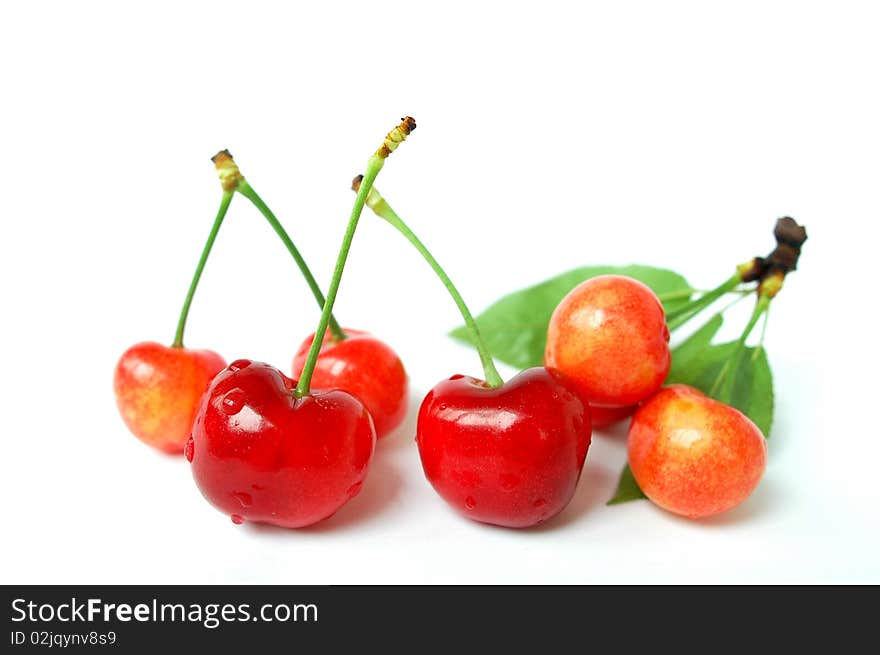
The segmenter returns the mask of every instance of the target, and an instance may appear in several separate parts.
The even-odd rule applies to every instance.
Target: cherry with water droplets
[[[466,516],[477,521],[510,527],[525,527],[535,525],[559,513],[570,501],[576,488],[591,439],[590,411],[586,401],[579,396],[575,388],[558,373],[543,367],[527,369],[505,383],[496,369],[492,356],[469,309],[455,285],[428,249],[375,188],[366,195],[367,205],[406,238],[423,257],[441,281],[459,309],[480,356],[486,381],[457,374],[435,386],[422,401],[417,422],[417,443],[425,476],[443,499]],[[355,178],[354,187],[364,199],[364,185],[369,178]]]
[[[361,401],[343,390],[315,391],[299,397],[294,393],[296,382],[267,364],[238,359],[215,377],[202,400],[187,451],[196,484],[207,500],[223,513],[243,521],[268,523],[289,528],[305,527],[329,517],[358,493],[365,478],[375,445],[375,432],[371,417]]]
[[[202,400],[193,430],[192,469],[196,483],[207,500],[224,513],[255,522],[263,522],[291,528],[304,527],[328,518],[359,492],[375,449],[376,433],[372,417],[362,401],[342,389],[312,390],[312,383],[322,343],[313,340],[297,383],[266,363],[251,362],[243,367],[237,362],[216,376]],[[378,151],[368,160],[364,184],[349,218],[326,297],[315,294],[323,309],[314,334],[324,336],[331,327],[332,311],[365,198],[387,158],[415,127],[415,122],[409,117],[387,135]],[[234,494],[252,488],[251,504],[245,509]]]
[[[220,408],[226,415],[235,415],[243,408],[246,400],[246,393],[241,389],[235,388],[225,394],[221,401]]]
[[[574,494],[591,440],[590,410],[572,385],[555,372],[541,366],[523,371],[500,387],[491,387],[476,378],[457,375],[436,385],[422,402],[417,423],[417,443],[425,475],[441,497],[467,517],[482,522],[508,527],[528,527],[549,519],[564,509]]]

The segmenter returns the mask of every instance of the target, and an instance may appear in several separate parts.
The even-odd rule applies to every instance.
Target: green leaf
[[[543,365],[547,329],[552,314],[558,304],[572,289],[585,280],[601,275],[612,274],[629,276],[643,282],[661,297],[664,307],[668,311],[687,302],[691,296],[691,287],[684,277],[670,270],[638,265],[620,267],[608,266],[584,267],[572,270],[528,288],[513,292],[497,301],[476,318],[477,324],[492,353],[497,359],[517,368],[525,368]],[[467,327],[462,326],[449,333],[451,337],[473,346]]]
[[[627,464],[621,474],[615,495],[606,504],[611,505],[618,504],[640,499],[645,499],[646,497],[638,485],[629,466]]]
[[[745,348],[735,372],[731,396],[726,402],[746,414],[761,430],[765,436],[769,438],[773,420],[774,395],[771,371],[765,350],[762,346]],[[689,384],[710,395],[723,368],[735,355],[738,344],[734,341],[721,344],[706,346],[699,355],[683,363],[676,362],[673,354],[673,367],[667,380],[667,384],[678,383]]]
[[[672,364],[669,375],[671,379],[680,375],[695,363],[709,345],[723,324],[723,316],[719,313],[712,317],[709,321],[678,346],[672,350]]]
[[[772,375],[765,347],[760,346],[753,348],[747,348],[743,359],[739,367],[730,404],[742,411],[761,429],[765,437],[769,438],[773,422],[774,404],[774,395]]]

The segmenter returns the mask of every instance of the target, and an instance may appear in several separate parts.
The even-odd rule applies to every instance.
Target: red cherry
[[[349,337],[341,341],[333,341],[329,330],[325,335],[312,379],[312,386],[322,389],[343,389],[361,400],[372,416],[378,437],[386,436],[403,421],[406,415],[408,396],[408,379],[400,358],[387,344],[366,332],[345,328],[345,333]],[[301,345],[295,355],[292,366],[294,377],[299,377],[302,371],[314,337],[313,333]]]
[[[613,407],[590,404],[591,421],[593,429],[599,429],[608,427],[632,416],[639,406],[635,405],[620,407]]]
[[[298,398],[293,393],[296,383],[270,365],[238,359],[216,376],[200,405],[186,453],[197,485],[207,500],[238,523],[243,521],[262,522],[290,528],[304,527],[328,518],[359,492],[373,454],[376,436],[371,417],[362,403],[349,393],[340,390],[320,391]]]
[[[169,347],[153,342],[142,342],[131,347],[120,357],[114,372],[114,391],[119,412],[130,431],[145,443],[168,453],[181,453],[188,438],[200,399],[214,376],[227,365],[222,357],[211,350],[194,350],[181,347]]]
[[[669,334],[662,305],[652,290],[639,281],[620,275],[604,275],[587,280],[571,291],[556,308],[550,320],[544,364],[556,369],[577,385],[583,397],[594,405],[619,406],[635,405],[657,391],[665,380],[670,367]]]
[[[759,483],[766,466],[766,442],[758,427],[738,410],[708,397],[698,390],[685,385],[672,385],[660,391],[636,411],[628,436],[628,453],[631,470],[641,489],[654,503],[674,513],[693,518],[710,516],[730,509],[744,501]]]
[[[456,375],[436,385],[422,402],[418,418],[417,442],[425,475],[443,499],[466,516],[478,521],[509,527],[528,527],[549,519],[560,512],[573,496],[590,443],[591,432],[589,409],[572,387],[557,374],[542,367],[526,369],[501,387],[493,388],[475,378]]]

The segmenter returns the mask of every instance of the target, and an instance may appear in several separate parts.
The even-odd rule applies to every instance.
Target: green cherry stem
[[[738,285],[743,281],[741,273],[737,272],[716,288],[702,295],[698,298],[672,311],[667,314],[667,324],[670,331],[673,331],[685,324],[688,321],[725,294],[735,290]]]
[[[250,200],[261,213],[279,237],[296,263],[320,308],[325,306],[325,298],[315,278],[303,257],[284,228],[271,210],[262,199],[245,179],[240,179],[236,190],[242,195]],[[329,329],[334,341],[343,341],[346,337],[344,331],[331,313],[329,320]]]
[[[364,204],[366,193],[358,194],[350,217],[337,260],[324,306],[304,367],[295,391],[296,395],[300,397],[307,395],[310,390],[311,380],[322,343],[321,335],[325,333],[336,298],[341,279],[357,226]],[[373,156],[369,161],[365,178],[367,192],[384,164],[384,160]]]
[[[241,173],[229,150],[222,150],[212,157],[223,189],[231,193],[237,191],[250,200],[253,205],[260,211],[279,237],[293,258],[307,283],[320,308],[323,309],[325,302],[324,296],[305,260],[280,222],[268,206],[250,185]],[[332,314],[329,320],[330,331],[334,341],[342,341],[347,337]]]
[[[320,319],[294,394],[299,397],[309,395],[312,378],[322,344],[322,336],[326,332],[347,259],[360,217],[368,194],[376,178],[383,167],[386,159],[416,127],[415,119],[406,116],[399,125],[386,135],[382,145],[369,159],[361,188],[357,194],[343,239]]]
[[[669,300],[676,300],[684,298],[689,300],[696,293],[706,293],[706,291],[690,288],[658,294],[656,295],[661,302],[662,303]]]
[[[722,315],[730,309],[738,304],[751,294],[753,290],[743,291],[737,292],[737,296],[733,300],[722,306],[722,307],[717,313],[718,315]]]
[[[234,193],[224,189],[219,209],[204,247],[192,279],[180,314],[172,347],[183,348],[183,337],[190,307],[202,274],[217,235],[223,222]]]
[[[471,335],[473,341],[479,354],[484,371],[486,381],[490,387],[500,387],[504,382],[497,370],[492,356],[476,322],[459,292],[444,270],[423,243],[407,225],[396,213],[382,196],[377,189],[373,188],[367,197],[366,203],[374,213],[399,231],[420,253],[440,279],[455,302]],[[354,181],[352,186],[359,194],[366,178],[361,179],[359,175]]]
[[[770,312],[770,307],[769,304],[764,314],[764,319],[759,340],[758,349],[763,348],[764,343],[765,341]]]
[[[759,295],[751,316],[736,344],[733,355],[726,361],[710,390],[709,396],[724,402],[730,402],[733,390],[733,384],[745,346],[746,341],[761,317],[769,310],[770,298],[765,295]]]

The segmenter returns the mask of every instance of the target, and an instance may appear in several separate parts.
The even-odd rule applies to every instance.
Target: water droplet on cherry
[[[250,494],[243,492],[233,492],[232,496],[236,498],[242,506],[244,508],[248,508],[252,506],[253,502],[252,496]]]
[[[192,462],[194,454],[194,441],[192,436],[190,436],[187,441],[185,445],[184,452],[185,457],[188,462]]]
[[[473,510],[476,506],[476,501],[473,497],[469,496],[465,498],[465,507],[470,510]]]
[[[228,366],[229,370],[236,372],[246,368],[252,364],[251,360],[245,359],[239,359],[234,361]]]
[[[245,519],[241,516],[237,514],[233,514],[232,516],[231,514],[231,519],[234,524],[239,525],[243,523]]]
[[[350,487],[347,492],[348,498],[350,499],[356,496],[360,491],[363,485],[363,481],[359,481]]]
[[[223,397],[221,403],[221,410],[228,415],[234,415],[241,411],[246,401],[246,394],[242,389],[236,388],[227,392]]]

